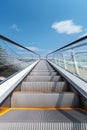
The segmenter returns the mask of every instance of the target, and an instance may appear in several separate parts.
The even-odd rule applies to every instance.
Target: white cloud
[[[53,23],[51,27],[57,31],[59,33],[65,33],[69,35],[69,34],[73,34],[82,32],[82,26],[79,25],[75,25],[72,20],[64,20],[66,21],[62,21]]]
[[[10,29],[12,29],[16,31],[17,32],[21,31],[20,30],[16,24],[14,24],[10,26]]]

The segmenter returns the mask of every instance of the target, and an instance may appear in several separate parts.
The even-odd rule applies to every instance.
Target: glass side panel
[[[14,74],[19,71],[20,71],[30,65],[38,59],[38,55],[35,54],[30,51],[29,51],[18,46],[4,40],[1,40],[0,38],[0,81],[3,81],[4,80],[13,74]]]
[[[87,38],[85,39],[84,39],[78,42],[73,45],[71,45],[68,47],[66,47],[57,51],[52,52],[54,53],[49,54],[47,58],[61,67],[72,73],[77,76],[81,78],[82,78],[82,79],[87,81]]]

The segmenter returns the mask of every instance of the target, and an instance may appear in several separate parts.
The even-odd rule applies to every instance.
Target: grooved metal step
[[[11,107],[18,108],[37,108],[35,107],[40,108],[55,108],[62,107],[66,108],[71,107],[75,108],[77,107],[78,109],[79,105],[79,96],[77,94],[70,92],[54,93],[35,93],[31,92],[33,93],[29,92],[31,93],[27,92],[16,92],[15,94],[14,92],[11,98]]]
[[[21,86],[21,91],[30,91],[37,92],[35,91],[46,92],[53,92],[64,91],[68,91],[68,87],[66,83],[64,82],[23,82]]]
[[[47,123],[38,123],[40,122],[36,123],[37,122],[33,123],[33,122],[28,123],[30,122],[22,123],[21,122],[15,123],[0,123],[0,129],[3,130],[87,130],[87,122],[86,121],[81,123],[77,123],[73,122],[75,123],[70,122],[66,123],[67,122],[64,122],[60,123],[62,122],[56,123],[51,122]]]
[[[54,70],[50,70],[46,69],[48,70],[42,69],[44,70],[40,69],[33,69],[32,72],[57,72]]]
[[[36,76],[34,75],[39,76],[51,76],[49,75],[54,76],[58,75],[58,73],[56,72],[42,72],[38,71],[40,72],[32,72],[28,75],[32,76]]]
[[[1,116],[0,117],[0,123],[3,122],[23,122],[21,123],[28,122],[49,123],[49,122],[56,123],[61,123],[59,122],[64,123],[62,122],[71,123],[69,122],[76,123],[84,122],[86,121],[87,123],[87,116],[85,112],[84,112],[80,109],[70,109],[60,110],[62,109],[56,110],[30,110],[26,109],[28,110],[24,109],[11,109],[13,110],[9,110],[5,115]]]
[[[49,81],[50,82],[55,81],[53,82],[61,81],[62,80],[61,76],[26,76],[28,77],[24,80],[26,81],[37,82],[39,81],[42,82],[40,81],[44,82],[48,82]]]

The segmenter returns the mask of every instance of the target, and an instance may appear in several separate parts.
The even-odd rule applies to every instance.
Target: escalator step
[[[45,76],[51,76],[49,75],[54,76],[58,75],[57,72],[32,72],[28,75],[35,76],[35,75],[42,76],[40,75]]]
[[[54,81],[55,82],[63,80],[61,78],[61,76],[26,76],[28,77],[24,80],[27,81],[35,82],[40,81],[46,82],[50,81],[50,82]]]
[[[64,82],[22,82],[21,89],[21,91],[34,91],[47,92],[53,92],[64,91],[68,91],[68,87],[66,83]]]
[[[52,108],[56,107],[54,108],[62,107],[66,108],[68,107],[72,107],[76,108],[77,107],[78,109],[79,105],[79,98],[77,94],[69,92],[68,94],[68,92],[56,93],[37,93],[21,92],[16,92],[15,94],[14,92],[11,98],[11,107],[18,108],[28,108],[30,107],[35,108],[33,107],[42,108],[48,108],[48,107]]]

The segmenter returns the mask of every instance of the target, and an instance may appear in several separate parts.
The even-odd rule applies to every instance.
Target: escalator
[[[39,62],[25,78],[22,82],[20,86],[14,91],[12,93],[10,97],[10,106],[6,111],[1,114],[0,119],[0,130],[86,130],[87,128],[87,113],[81,107],[81,98],[78,92],[74,91],[71,91],[70,84],[61,76],[59,72],[58,72],[45,60],[40,60]]]

